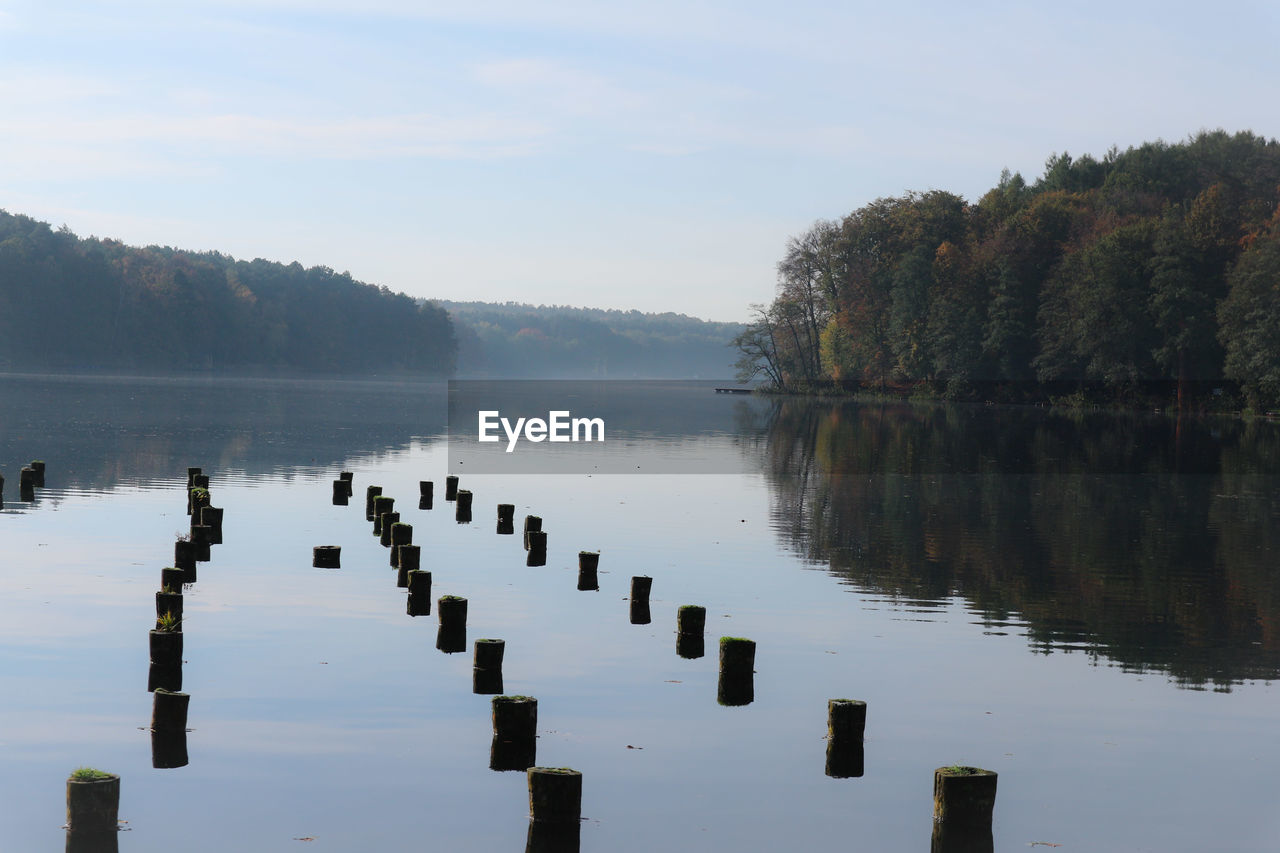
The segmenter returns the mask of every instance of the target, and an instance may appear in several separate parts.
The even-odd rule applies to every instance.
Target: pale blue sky
[[[1050,153],[1096,154],[1158,138],[1176,142],[1204,127],[1279,135],[1280,5],[1273,2],[1196,2],[956,3],[706,2],[586,3],[287,0],[203,2],[58,3],[0,0],[0,206],[89,234],[349,270],[355,277],[419,296],[669,310],[715,319],[743,319],[749,303],[770,300],[785,241],[819,218],[837,218],[877,197],[938,188],[976,200],[1007,167],[1034,180]]]

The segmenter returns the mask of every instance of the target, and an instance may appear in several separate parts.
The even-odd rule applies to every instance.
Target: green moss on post
[[[390,534],[390,544],[392,548],[403,545],[410,545],[413,541],[413,525],[397,521],[391,525]]]
[[[382,516],[386,513],[394,512],[394,498],[379,494],[372,499],[373,531],[374,535],[380,535],[382,530]]]
[[[720,637],[720,655],[719,660],[721,672],[734,675],[749,674],[753,672],[756,646],[755,642],[749,639],[734,637]]]

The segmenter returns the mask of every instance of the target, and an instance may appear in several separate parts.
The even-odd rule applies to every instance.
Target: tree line
[[[442,301],[456,324],[459,341],[458,367],[460,375],[499,378],[551,377],[574,378],[698,378],[723,379],[734,375],[732,341],[743,328],[742,324],[706,321],[680,314],[581,308],[568,306]]]
[[[1280,407],[1280,144],[1249,132],[1197,134],[1178,144],[1151,142],[1097,158],[1055,153],[1034,185],[1007,171],[975,204],[940,189],[878,199],[838,221],[821,221],[789,240],[778,268],[778,292],[772,304],[753,306],[755,318],[736,339],[740,379],[763,378],[777,390],[866,389],[1020,401],[1060,395],[1095,401],[1168,401],[1183,407]]]
[[[98,370],[183,371],[281,370],[330,373],[449,373],[455,364],[456,342],[451,320],[441,307],[353,279],[324,266],[307,268],[262,260],[244,261],[216,252],[193,252],[158,246],[132,247],[112,239],[80,238],[65,227],[55,230],[29,217],[0,211],[0,370]]]

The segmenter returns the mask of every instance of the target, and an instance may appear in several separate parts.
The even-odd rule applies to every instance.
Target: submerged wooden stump
[[[185,729],[187,721],[188,707],[190,698],[189,694],[157,688],[153,694],[153,712],[151,729],[156,730],[168,730]]]
[[[593,575],[598,568],[599,560],[600,556],[599,552],[595,552],[579,551],[578,558],[579,570],[588,569]]]
[[[149,655],[151,663],[163,666],[180,666],[182,662],[183,646],[183,633],[178,631],[150,630],[149,635]]]
[[[32,460],[29,467],[35,472],[34,486],[40,488],[45,487],[45,477],[46,465],[44,461],[40,460]]]
[[[545,551],[547,547],[547,533],[539,529],[529,531],[524,534],[525,542],[525,549],[530,551],[537,550]]]
[[[185,572],[181,568],[171,567],[167,567],[161,569],[161,576],[160,587],[162,591],[167,590],[177,592],[182,591],[185,581]]]
[[[745,638],[729,637],[721,637],[719,663],[721,673],[738,674],[748,674],[754,672],[754,662],[756,645],[754,641]]]
[[[505,641],[501,639],[482,638],[475,640],[473,666],[477,669],[501,670],[502,666],[505,648]]]
[[[371,485],[366,488],[366,517],[368,521],[375,521],[374,508],[373,502],[376,497],[381,496],[383,487]]]
[[[407,613],[411,616],[426,616],[431,614],[432,599],[431,594],[432,577],[430,571],[412,570],[407,572]]]
[[[990,830],[996,794],[998,774],[994,771],[968,766],[954,765],[936,768],[934,776],[934,821],[967,828]]]
[[[348,498],[353,496],[353,487],[354,473],[349,471],[342,471],[339,476],[339,480],[345,483],[345,491]]]
[[[542,518],[538,516],[529,515],[524,519],[523,536],[523,541],[525,550],[529,550],[531,546],[530,539],[530,534],[536,531],[542,531]],[[542,540],[545,549],[545,536]]]
[[[530,815],[533,822],[577,824],[581,817],[582,776],[579,771],[565,768],[532,767],[527,770],[530,801]]]
[[[511,742],[530,742],[536,739],[537,723],[537,699],[529,696],[495,696],[491,702],[493,731],[495,739]]]
[[[348,505],[351,492],[351,482],[339,479],[332,481],[332,504],[338,506],[344,506]]]
[[[507,504],[501,503],[497,505],[497,519],[499,523],[505,522],[509,525],[513,525],[515,506],[514,504]]]
[[[718,676],[717,691],[717,700],[720,705],[727,706],[744,706],[752,703],[754,699],[754,676],[753,672],[739,673],[726,673],[722,671]]]
[[[20,471],[19,486],[21,491],[32,491],[36,486],[36,474],[35,470],[29,467],[23,467]]]
[[[696,635],[701,636],[705,632],[706,607],[694,605],[682,605],[677,612],[677,630],[678,634]]]
[[[560,822],[530,821],[527,834],[525,853],[581,853],[581,822],[568,823]]]
[[[438,626],[436,648],[443,653],[452,654],[466,652],[466,624],[455,624],[445,625]]]
[[[465,508],[469,513],[472,508],[473,500],[473,493],[468,490],[460,490],[457,491],[455,498],[456,504],[456,509],[461,510]]]
[[[419,483],[421,499],[431,499],[433,496],[433,481],[420,481]]]
[[[340,568],[341,552],[341,547],[333,545],[324,545],[313,547],[313,567],[324,568]]]
[[[117,774],[103,773],[94,777],[82,771],[69,776],[66,784],[67,830],[77,833],[108,833],[115,837],[118,827],[118,812],[120,792],[120,778]]]
[[[382,517],[383,515],[394,511],[394,498],[380,494],[373,498],[372,504],[373,526],[373,533],[380,536],[382,529]]]
[[[413,543],[413,525],[406,523],[397,521],[392,524],[389,537],[392,548],[404,545],[409,545]]]
[[[456,505],[455,514],[455,521],[459,524],[469,524],[473,519],[472,507],[468,506]]]
[[[539,549],[530,549],[527,554],[526,561],[526,566],[533,567],[538,567],[545,566],[547,561],[547,553],[544,547]]]
[[[448,475],[445,481],[445,493],[444,497],[446,501],[455,501],[458,490],[459,477],[452,475]]]
[[[392,545],[391,536],[392,527],[399,522],[401,517],[399,512],[383,512],[380,517],[380,525],[379,542],[385,547],[389,547]]]
[[[598,579],[595,565],[592,563],[585,565],[580,564],[578,572],[577,587],[578,591],[599,591]]]
[[[187,539],[179,539],[174,542],[174,566],[184,572],[184,583],[194,583],[197,579],[196,556],[195,546]]]
[[[171,592],[157,591],[155,595],[157,622],[157,628],[162,628],[161,619],[167,616],[172,617],[176,624],[175,631],[180,631],[183,614],[183,596],[181,592]]]
[[[829,739],[861,743],[864,736],[866,713],[866,703],[860,700],[842,699],[830,699],[828,703],[828,735]]]
[[[631,579],[631,600],[635,602],[639,601],[647,603],[650,597],[652,578],[648,576],[633,576]]]
[[[199,520],[201,524],[210,528],[209,544],[223,544],[223,522],[224,512],[223,508],[208,506],[203,506],[200,511]]]

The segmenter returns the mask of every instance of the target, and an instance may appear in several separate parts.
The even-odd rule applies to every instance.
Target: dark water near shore
[[[528,817],[524,774],[489,770],[489,697],[471,693],[470,640],[505,638],[504,692],[539,698],[538,762],[584,772],[582,851],[928,849],[933,767],[971,763],[1000,772],[994,849],[1012,851],[1045,841],[1069,850],[1271,850],[1280,835],[1273,799],[1279,713],[1272,681],[1280,669],[1280,432],[1272,424],[936,406],[867,406],[720,397],[708,411],[705,388],[650,388],[662,428],[618,445],[641,461],[694,445],[727,474],[462,476],[475,495],[475,521],[459,526],[441,495],[447,463],[443,388],[400,383],[0,378],[0,471],[6,478],[0,530],[0,796],[6,804],[0,850],[51,850],[62,844],[63,782],[70,769],[89,764],[122,774],[121,851],[524,849]],[[152,769],[146,635],[154,619],[153,594],[187,520],[183,489],[188,464],[211,472],[213,503],[226,509],[225,537],[186,594],[184,690],[191,694],[188,767]],[[409,618],[385,550],[370,533],[361,498],[370,483],[394,496],[434,577],[433,591],[470,599],[467,654],[436,651],[436,617]],[[864,776],[837,780],[824,775],[826,699],[868,701]],[[753,703],[734,709],[716,703],[716,638],[729,633],[758,641]],[[493,510],[498,501],[544,517],[550,548],[546,567],[528,568],[518,537],[494,535]],[[675,655],[675,608],[684,603],[708,607],[707,657],[689,661]],[[628,579],[653,575],[652,623],[629,624]],[[47,486],[29,503],[18,500],[18,468],[34,457],[48,461]],[[576,590],[576,551],[601,550],[599,592]],[[356,496],[349,507],[331,506],[329,479],[354,470]],[[311,569],[312,545],[342,544],[342,570]],[[417,509],[418,480],[437,481],[435,508]]]

